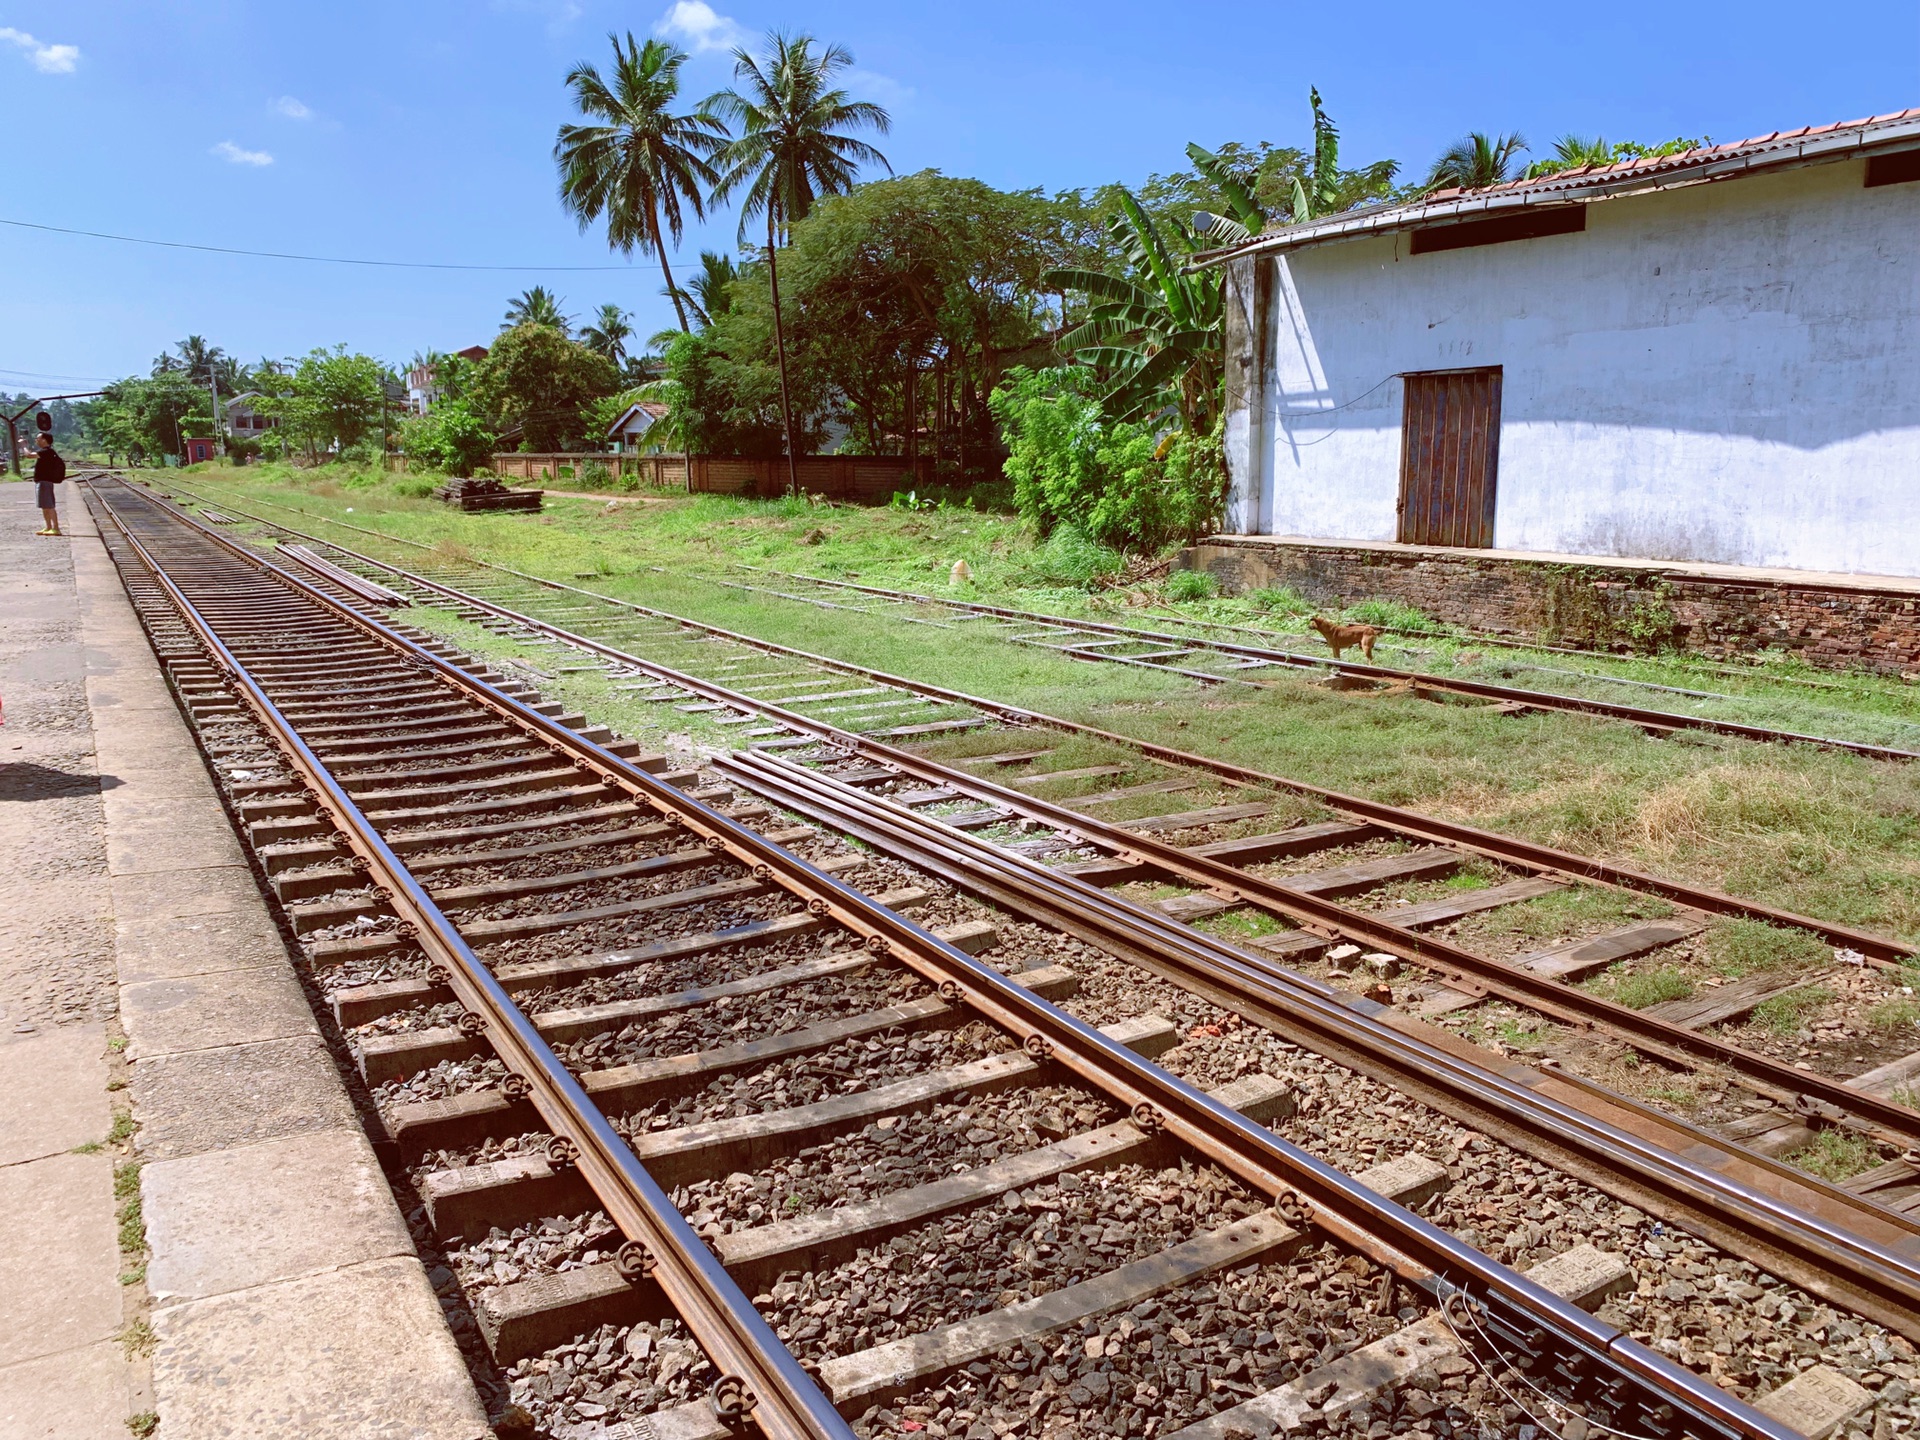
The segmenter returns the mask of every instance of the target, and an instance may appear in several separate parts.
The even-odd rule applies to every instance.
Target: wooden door
[[[1403,543],[1481,548],[1493,546],[1502,376],[1500,367],[1405,374],[1400,496],[1398,511],[1398,539]]]

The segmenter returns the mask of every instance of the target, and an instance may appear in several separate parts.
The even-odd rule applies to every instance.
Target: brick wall
[[[1327,607],[1369,599],[1397,600],[1443,622],[1495,634],[1612,650],[1683,648],[1719,658],[1770,650],[1791,652],[1812,665],[1835,669],[1865,669],[1920,681],[1920,589],[1733,575],[1659,564],[1560,563],[1407,546],[1373,547],[1237,538],[1203,542],[1182,554],[1181,565],[1213,574],[1228,595],[1268,586],[1286,586]]]

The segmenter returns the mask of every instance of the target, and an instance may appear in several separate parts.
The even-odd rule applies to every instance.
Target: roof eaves
[[[1743,177],[1756,172],[1845,159],[1920,139],[1920,110],[1909,110],[1892,117],[1811,131],[1801,129],[1692,153],[1697,158],[1680,164],[1681,157],[1645,157],[1640,161],[1476,191],[1449,190],[1407,205],[1374,207],[1265,233],[1239,245],[1197,255],[1187,268],[1203,268],[1250,255],[1291,250],[1342,239],[1396,232],[1425,224],[1473,218],[1519,210],[1589,203],[1629,195]],[[1667,161],[1665,170],[1645,164],[1645,160]]]

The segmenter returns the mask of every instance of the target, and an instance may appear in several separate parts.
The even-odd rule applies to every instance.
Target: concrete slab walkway
[[[159,1440],[268,1435],[416,1440],[480,1440],[491,1431],[283,941],[76,486],[62,487],[63,540],[39,539],[28,486],[0,486],[0,580],[15,603],[0,607],[0,695],[8,709],[0,756],[0,1090],[23,1101],[0,1112],[0,1316],[0,1436],[94,1440],[128,1433],[128,1418],[157,1411]],[[144,1222],[147,1270],[123,1286],[122,1215]],[[115,1077],[129,1087],[136,1132],[109,1145]]]
[[[73,575],[74,540],[39,537],[31,484],[0,484],[0,702],[6,711],[0,731],[0,1097],[0,1279],[0,1435],[21,1440],[90,1440],[127,1435],[126,1419],[147,1407],[145,1364],[129,1358],[118,1337],[139,1301],[122,1286],[112,1151],[105,1145],[113,1122],[108,1043],[116,1008],[103,784],[96,762],[86,692],[87,659]],[[70,491],[61,495],[65,517],[81,510]]]

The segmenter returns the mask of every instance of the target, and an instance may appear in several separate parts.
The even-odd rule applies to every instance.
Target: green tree
[[[1525,172],[1525,178],[1536,178],[1582,167],[1598,168],[1630,159],[1668,156],[1706,147],[1712,143],[1709,137],[1679,137],[1651,147],[1632,141],[1610,144],[1602,137],[1587,139],[1569,133],[1556,141],[1553,156],[1533,162]]]
[[[88,410],[89,429],[109,455],[123,455],[136,464],[184,453],[183,438],[187,433],[209,434],[211,406],[208,392],[190,379],[182,365],[146,378],[132,377],[110,384]]]
[[[1211,433],[1219,414],[1223,359],[1221,285],[1217,270],[1185,271],[1187,259],[1201,247],[1194,230],[1176,218],[1155,223],[1131,193],[1120,191],[1121,211],[1110,227],[1129,271],[1121,276],[1064,267],[1047,276],[1048,285],[1083,292],[1090,303],[1084,320],[1060,337],[1060,348],[1109,378],[1104,404],[1115,419],[1133,420],[1171,409],[1189,434]]]
[[[302,448],[310,459],[359,447],[383,430],[388,406],[386,368],[370,356],[349,352],[343,344],[330,349],[317,348],[308,354],[278,386],[279,394],[263,396],[257,408],[276,418],[277,441],[282,447]]]
[[[739,233],[743,240],[753,219],[764,215],[767,228],[766,258],[791,489],[798,489],[795,461],[797,438],[790,397],[775,253],[780,236],[809,213],[817,196],[851,190],[861,164],[889,165],[879,150],[846,132],[862,128],[886,134],[892,122],[884,107],[855,100],[831,81],[853,63],[852,53],[834,44],[815,52],[813,37],[775,31],[767,35],[765,55],[758,61],[743,48],[734,51],[735,76],[743,88],[716,93],[702,107],[740,130],[715,157],[720,171],[712,200],[720,204],[744,185]]]
[[[697,219],[703,215],[702,189],[718,178],[707,160],[722,144],[720,122],[704,111],[674,113],[686,53],[654,38],[639,46],[630,31],[623,46],[618,36],[609,35],[615,61],[610,84],[591,63],[578,63],[566,78],[577,108],[592,123],[562,125],[552,154],[561,172],[561,201],[583,229],[605,215],[610,247],[628,255],[635,248],[657,256],[683,332],[688,320],[667,260],[667,236],[677,245],[683,233],[682,201]]]
[[[1529,147],[1518,131],[1494,137],[1482,132],[1472,132],[1453,145],[1435,161],[1424,182],[1424,189],[1458,188],[1464,190],[1482,189],[1506,183],[1516,177],[1516,157]]]
[[[740,275],[731,256],[703,250],[700,256],[701,270],[680,297],[703,330],[732,307],[731,288]]]
[[[501,326],[502,332],[526,324],[545,325],[565,337],[571,333],[572,320],[560,311],[562,301],[542,286],[534,286],[510,301]]]
[[[454,476],[468,476],[491,457],[498,444],[497,436],[468,400],[444,395],[427,414],[408,417],[400,426],[400,442],[410,469],[439,471]]]
[[[847,195],[825,198],[793,228],[783,262],[787,303],[809,322],[790,350],[800,390],[817,389],[850,428],[849,445],[872,453],[917,452],[919,431],[929,427],[945,448],[983,460],[997,445],[985,399],[1013,357],[1037,358],[1047,347],[1051,313],[1047,274],[1076,253],[1071,220],[1038,192],[1002,192],[975,180],[925,172],[863,184]],[[764,305],[758,286],[741,294],[748,311]]]
[[[618,388],[618,374],[609,359],[568,339],[551,325],[523,322],[502,335],[475,369],[469,393],[473,404],[501,433],[519,426],[523,451],[554,452],[587,441],[583,416],[589,405]]]
[[[593,323],[582,328],[581,342],[596,353],[602,355],[617,367],[623,366],[627,358],[626,343],[634,335],[629,315],[616,304],[606,303],[599,308]]]

